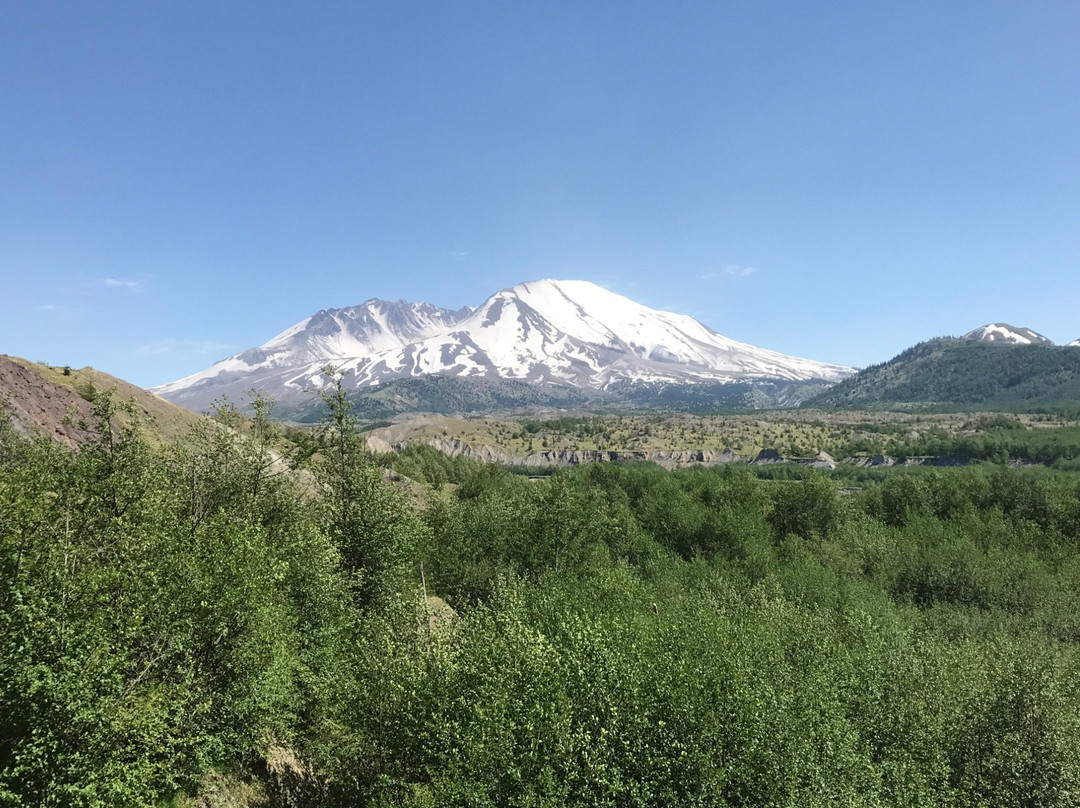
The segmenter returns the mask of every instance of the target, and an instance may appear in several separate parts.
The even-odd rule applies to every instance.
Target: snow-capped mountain
[[[446,330],[474,310],[470,308],[452,311],[423,303],[393,302],[371,299],[357,306],[339,309],[323,310],[291,327],[258,348],[249,349],[175,384],[190,384],[225,373],[288,368],[339,361],[396,350]]]
[[[1041,344],[1054,345],[1051,340],[1029,328],[1015,327],[1005,323],[992,323],[973,330],[963,335],[962,339],[966,339],[1005,344]]]
[[[152,390],[163,397],[192,409],[202,409],[224,394],[235,401],[252,388],[262,389],[280,400],[293,400],[327,384],[322,368],[329,363],[346,372],[347,385],[363,388],[405,377],[437,375],[518,380],[597,390],[635,382],[723,382],[767,380],[835,382],[855,372],[850,368],[787,356],[726,338],[690,317],[652,309],[588,282],[544,280],[522,284],[496,293],[478,307],[451,311],[423,303],[368,301],[356,307],[320,311],[260,346],[219,362],[201,372]]]
[[[1080,338],[1069,343],[1067,343],[1067,347],[1080,347]]]

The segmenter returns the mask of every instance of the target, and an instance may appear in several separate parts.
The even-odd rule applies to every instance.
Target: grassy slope
[[[204,418],[203,417],[162,399],[133,384],[90,367],[75,369],[46,365],[11,356],[12,360],[34,372],[47,382],[71,391],[84,398],[90,389],[101,391],[114,390],[117,400],[134,400],[138,412],[146,421],[149,427],[149,435],[152,443],[173,439]]]

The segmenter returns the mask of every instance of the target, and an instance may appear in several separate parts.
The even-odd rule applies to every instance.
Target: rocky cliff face
[[[765,450],[754,459],[738,455],[730,449],[721,450],[701,449],[655,451],[595,450],[543,450],[522,454],[491,445],[474,445],[455,438],[434,438],[423,442],[452,457],[461,456],[483,462],[529,467],[544,468],[562,467],[591,463],[618,462],[622,463],[651,462],[669,470],[700,465],[713,466],[739,462],[748,463],[790,462],[817,467],[835,468],[835,461],[824,452],[812,459],[789,459],[781,457],[775,450]],[[372,451],[385,452],[403,448],[409,441],[391,443],[378,436],[368,436],[368,446]]]
[[[720,451],[710,450],[635,451],[613,450],[543,450],[522,454],[491,445],[475,445],[453,438],[436,438],[427,440],[426,444],[452,457],[462,456],[482,462],[490,462],[527,467],[546,468],[578,465],[588,463],[617,462],[653,462],[667,469],[681,468],[696,465],[719,465],[732,462],[742,462],[746,460],[729,449]],[[372,451],[385,452],[402,448],[410,442],[390,443],[378,436],[369,436],[368,445]]]
[[[669,470],[697,466],[716,466],[731,463],[767,464],[772,463],[792,463],[811,467],[829,469],[836,468],[837,462],[827,453],[822,451],[812,458],[786,458],[774,449],[764,449],[754,458],[741,456],[730,449],[717,450],[703,449],[644,451],[610,450],[559,450],[547,449],[523,454],[487,444],[471,444],[456,438],[399,439],[392,429],[380,431],[383,435],[371,434],[366,437],[368,447],[375,452],[383,453],[403,448],[411,443],[418,442],[432,447],[452,457],[462,456],[482,462],[535,468],[539,469],[571,466],[590,463],[614,462],[618,463],[651,462]]]

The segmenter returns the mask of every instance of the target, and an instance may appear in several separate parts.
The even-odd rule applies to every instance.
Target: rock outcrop
[[[428,438],[422,442],[452,457],[462,456],[482,462],[542,469],[594,463],[619,463],[652,462],[668,470],[698,466],[715,466],[731,463],[746,463],[762,465],[787,463],[833,471],[841,462],[823,450],[812,457],[786,457],[774,448],[764,448],[753,458],[738,455],[732,450],[697,449],[644,451],[583,449],[571,450],[546,449],[523,454],[488,444],[472,444],[456,438]],[[846,457],[842,463],[865,468],[887,468],[897,465],[956,466],[968,465],[968,461],[955,457],[909,457],[901,460],[883,454]],[[404,440],[388,441],[383,437],[368,435],[368,447],[377,453],[397,450],[417,441]]]
[[[697,465],[720,465],[733,462],[746,462],[743,458],[728,448],[720,451],[710,449],[649,451],[613,450],[563,450],[547,449],[521,454],[500,447],[483,444],[471,444],[456,438],[431,438],[425,443],[451,457],[462,456],[482,462],[541,468],[561,467],[592,463],[614,462],[618,463],[653,462],[667,469],[682,468]],[[402,448],[410,441],[391,443],[379,436],[367,436],[368,447],[374,452],[384,452]]]
[[[757,464],[764,464],[781,463],[786,462],[784,457],[782,457],[778,451],[770,448],[766,448],[761,450],[751,463]]]

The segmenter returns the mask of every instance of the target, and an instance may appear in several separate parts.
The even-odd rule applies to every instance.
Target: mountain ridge
[[[833,383],[855,372],[851,368],[789,356],[729,339],[688,316],[651,309],[586,281],[547,280],[527,282],[498,291],[478,306],[451,310],[425,303],[371,299],[353,307],[321,310],[259,346],[229,357],[196,374],[151,389],[160,396],[192,409],[204,408],[223,394],[235,399],[252,388],[260,388],[288,407],[324,388],[328,382],[321,369],[329,364],[346,375],[349,390],[364,391],[402,379],[430,376],[500,379],[598,393],[632,384],[757,382]]]

